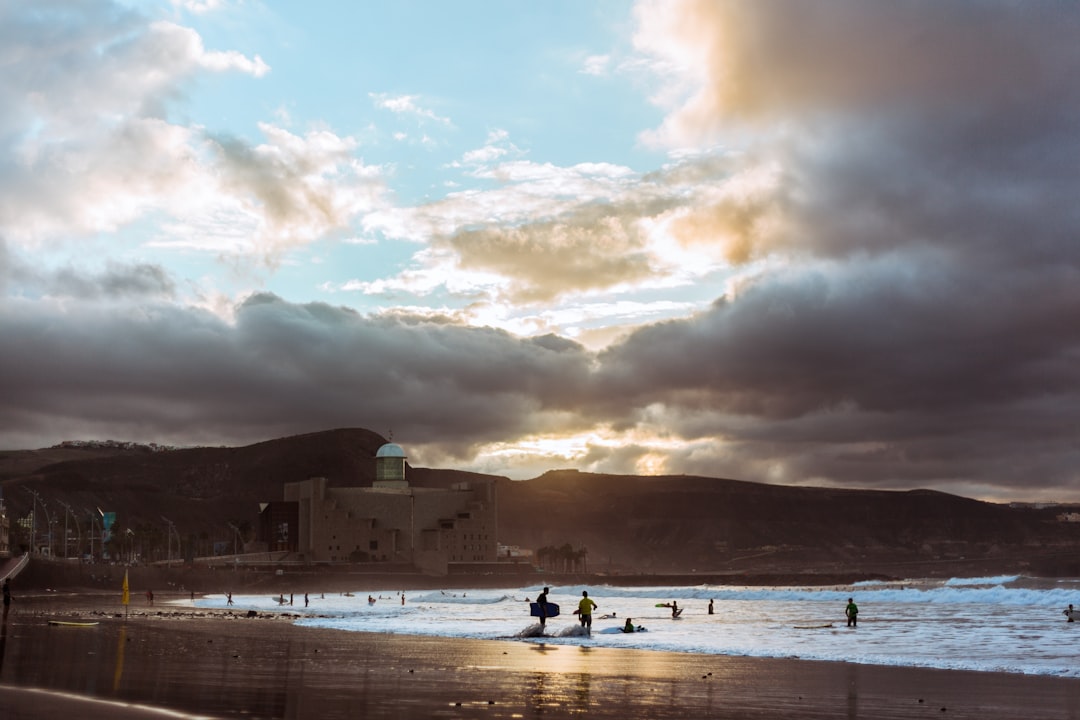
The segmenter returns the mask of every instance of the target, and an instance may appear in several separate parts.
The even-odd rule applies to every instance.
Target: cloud
[[[927,2],[867,3],[833,0],[808,4],[777,0],[749,3],[728,0],[646,0],[635,7],[639,26],[634,43],[664,71],[674,92],[657,98],[673,109],[654,139],[683,145],[725,132],[732,121],[785,121],[797,116],[822,118],[847,113],[878,116],[982,115],[983,111],[1044,104],[1065,92],[1065,100],[1076,109],[1067,87],[1080,52],[1071,40],[1080,26],[1075,8],[1059,3],[1028,4],[966,0],[944,4]]]
[[[586,75],[603,76],[608,74],[611,61],[610,55],[592,55],[587,57],[582,64],[581,73]]]
[[[264,251],[274,251],[294,244],[305,244],[336,231],[345,230],[358,215],[382,205],[385,189],[380,168],[366,165],[354,155],[355,140],[322,130],[299,136],[267,123],[258,125],[268,142],[254,146],[236,138],[219,136],[212,139],[220,158],[219,182],[227,197],[236,199],[241,212],[255,225],[255,235]]]
[[[549,428],[555,408],[571,400],[588,372],[588,356],[575,343],[551,337],[523,340],[497,330],[461,327],[431,319],[386,316],[369,319],[347,309],[320,304],[292,305],[272,295],[254,295],[236,309],[234,325],[200,310],[154,303],[126,312],[96,304],[74,305],[10,302],[0,307],[0,330],[10,345],[0,364],[10,390],[0,413],[0,438],[26,433],[55,438],[73,432],[135,437],[221,442],[228,438],[250,441],[307,429],[345,426],[392,427],[416,443],[434,442],[465,447],[481,438]]]
[[[379,170],[358,160],[356,140],[323,129],[294,134],[267,122],[258,126],[266,140],[260,144],[172,121],[170,109],[201,72],[242,72],[261,78],[270,68],[256,55],[253,59],[232,50],[208,51],[196,31],[170,22],[154,22],[106,4],[53,5],[43,13],[19,12],[9,7],[0,24],[9,70],[0,80],[0,128],[11,149],[0,161],[0,231],[12,242],[29,247],[74,241],[72,236],[115,231],[149,217],[160,218],[159,230],[145,241],[154,248],[195,249],[230,255],[254,255],[273,262],[282,250],[347,230],[358,215],[383,204],[384,185]]]
[[[376,108],[384,109],[399,115],[408,115],[424,120],[431,120],[444,125],[452,125],[449,118],[439,116],[433,111],[417,104],[418,96],[414,95],[393,95],[385,93],[368,93]]]

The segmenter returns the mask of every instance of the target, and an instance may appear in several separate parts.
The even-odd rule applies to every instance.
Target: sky
[[[783,484],[888,489],[931,488],[983,499],[1080,501],[1080,24],[1080,4],[1065,1],[627,0],[304,2],[241,0],[0,0],[0,449],[30,449],[76,439],[111,439],[179,445],[238,445],[340,427],[367,427],[403,445],[412,465],[476,470],[524,480],[556,467],[617,474],[690,474]]]

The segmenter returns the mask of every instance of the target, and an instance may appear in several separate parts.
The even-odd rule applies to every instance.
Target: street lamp
[[[238,555],[238,543],[241,538],[240,529],[234,524],[229,521],[228,525],[234,532],[234,557]]]
[[[81,528],[79,524],[77,516],[69,505],[62,501],[58,501],[65,509],[65,531],[64,535],[65,539],[65,547],[64,558],[68,557],[68,530],[67,521],[69,512],[74,519],[77,527],[77,544],[76,548],[77,554],[81,557]]]
[[[176,533],[178,544],[178,553],[181,549],[181,538],[172,521],[161,515],[162,520],[166,522],[168,526],[167,533],[167,538],[168,554],[167,567],[171,567],[171,541],[172,533]]]
[[[36,544],[35,540],[36,532],[36,504],[39,497],[35,491],[29,488],[24,487],[23,489],[33,496],[32,506],[31,529],[30,535],[31,545],[31,556],[36,552]]]
[[[34,499],[34,510],[32,516],[31,543],[31,555],[35,550],[36,520],[36,504],[40,503],[46,514],[48,531],[46,535],[50,554],[51,556],[51,518],[48,512],[46,504],[39,494],[35,490],[24,487],[23,489],[32,495]]]
[[[94,560],[94,532],[95,528],[93,524],[97,523],[99,527],[101,526],[97,516],[92,513],[88,510],[84,509],[90,518],[91,522],[91,526],[89,534],[90,540],[90,556],[92,563]],[[103,529],[99,535],[100,538],[103,533]],[[102,549],[103,547],[103,537],[102,539]],[[99,514],[100,510],[98,510]]]

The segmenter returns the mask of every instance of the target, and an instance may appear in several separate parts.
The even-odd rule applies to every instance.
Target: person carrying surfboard
[[[547,602],[549,590],[549,587],[544,587],[540,595],[538,595],[536,603],[537,603],[539,610],[539,621],[542,629],[546,626],[547,612]]]
[[[588,597],[588,591],[582,591],[582,600],[579,601],[578,610],[579,618],[581,625],[587,629],[591,634],[592,614],[592,610],[598,607],[596,603]]]
[[[845,613],[847,618],[847,627],[857,627],[857,617],[859,610],[852,598],[848,598],[848,603],[845,609]]]

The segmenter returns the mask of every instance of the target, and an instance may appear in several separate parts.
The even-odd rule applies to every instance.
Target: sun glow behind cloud
[[[489,443],[478,448],[477,457],[483,459],[480,463],[472,465],[470,469],[505,474],[516,479],[531,477],[549,469],[570,467],[587,472],[601,472],[621,474],[658,475],[674,472],[665,464],[671,452],[684,452],[694,447],[695,443],[651,433],[641,429],[618,431],[610,427],[576,434],[564,435],[553,433],[528,435],[509,443]]]

